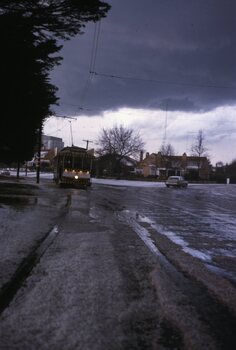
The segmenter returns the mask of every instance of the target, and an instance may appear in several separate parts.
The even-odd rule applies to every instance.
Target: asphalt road
[[[0,184],[1,248],[0,271],[0,349],[76,349],[90,350],[115,349],[235,349],[236,309],[236,270],[235,263],[236,185],[190,185],[188,189],[168,189],[161,185],[156,187],[135,187],[94,184],[90,190],[70,189],[59,189],[50,181],[43,180],[40,186],[30,184]]]

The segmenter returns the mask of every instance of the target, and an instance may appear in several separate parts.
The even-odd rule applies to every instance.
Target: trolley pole
[[[71,121],[69,121],[70,125],[71,141],[71,146],[74,146],[73,140],[73,136],[72,129]]]

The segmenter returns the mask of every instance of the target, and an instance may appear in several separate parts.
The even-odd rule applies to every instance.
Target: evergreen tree
[[[71,37],[81,32],[86,22],[98,20],[105,15],[109,8],[106,3],[96,0],[64,1],[43,0],[29,1],[0,1],[0,33],[1,53],[0,57],[1,89],[1,117],[0,140],[0,162],[22,161],[26,159],[30,159],[33,153],[37,138],[37,132],[46,117],[52,114],[51,106],[57,102],[56,92],[57,88],[50,83],[49,75],[54,66],[60,62],[61,58],[55,55],[60,51],[61,47],[58,43],[59,39],[67,40]]]

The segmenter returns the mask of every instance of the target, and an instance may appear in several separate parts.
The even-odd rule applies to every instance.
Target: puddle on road
[[[167,237],[174,243],[182,247],[182,250],[191,255],[201,260],[210,262],[212,260],[210,255],[206,253],[201,252],[200,250],[194,249],[189,247],[187,242],[181,237],[177,234],[171,231],[166,229],[161,225],[159,225],[151,220],[151,219],[143,215],[142,215],[127,210],[123,212],[124,217],[129,218],[129,222],[136,232],[149,248],[152,251],[157,255],[156,249],[157,249],[154,243],[151,239],[147,228],[143,227],[143,224],[146,224],[156,231],[158,233]]]
[[[29,206],[36,205],[38,202],[38,198],[36,197],[10,196],[0,196],[0,206],[5,205],[10,206],[18,210],[24,210],[26,206],[27,207]]]
[[[38,190],[38,187],[34,185],[30,184],[12,183],[0,182],[0,194],[3,195],[33,195],[35,190]]]

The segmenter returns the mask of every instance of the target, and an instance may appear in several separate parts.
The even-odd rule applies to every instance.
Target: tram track
[[[154,233],[152,229],[149,225],[143,225],[138,222],[139,213],[133,214],[128,211],[116,213],[119,219],[126,222],[142,240],[148,248],[157,258],[156,268],[151,274],[151,279],[156,291],[162,312],[163,319],[168,321],[174,328],[179,329],[187,349],[202,349],[206,347],[206,343],[208,349],[235,349],[236,343],[236,337],[235,333],[236,325],[236,315],[232,298],[226,299],[228,297],[221,298],[221,295],[214,294],[214,289],[209,288],[209,284],[205,283],[204,278],[197,276],[189,271],[182,269],[178,262],[170,255],[171,249],[167,250],[157,237],[157,232]],[[202,267],[198,265],[198,270],[201,275]],[[208,274],[210,282],[212,277]],[[218,282],[216,278],[213,282]],[[228,281],[225,281],[227,287]],[[219,277],[220,282],[223,280]],[[165,241],[169,240],[166,237]],[[170,246],[173,243],[169,242]]]

